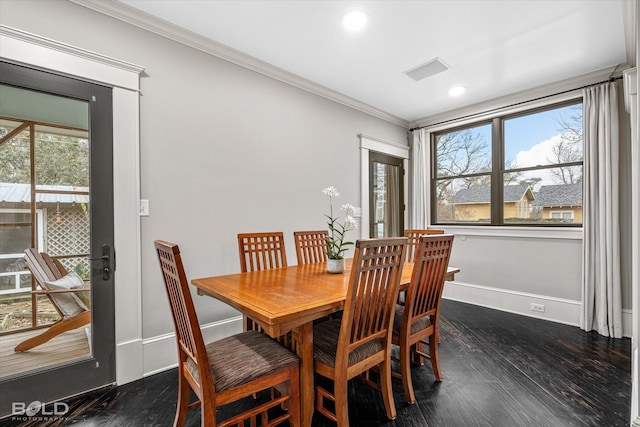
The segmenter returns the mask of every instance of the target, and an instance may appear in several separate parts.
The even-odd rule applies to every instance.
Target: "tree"
[[[550,164],[564,164],[568,163],[579,162],[583,160],[583,136],[582,121],[583,113],[581,103],[571,107],[571,113],[565,117],[561,116],[557,119],[560,133],[560,141],[553,148],[552,153],[547,159]],[[562,184],[572,184],[582,182],[582,166],[563,166],[558,168],[550,170],[556,181]]]
[[[537,187],[538,185],[542,180],[542,178],[538,177],[531,177],[533,178],[524,179],[517,182],[522,185],[527,185],[531,187],[532,191],[537,191]]]
[[[19,136],[6,141],[0,145],[0,182],[19,183],[30,183],[30,168],[29,145],[29,140]],[[0,128],[0,140],[7,133],[5,128]]]
[[[479,133],[473,134],[471,129],[466,129],[445,134],[438,137],[436,146],[437,160],[437,169],[438,177],[456,176],[490,171],[490,141],[486,141],[484,137]]]
[[[480,132],[474,133],[471,128],[439,135],[436,145],[437,174],[439,178],[446,177],[452,177],[452,179],[439,180],[436,184],[437,200],[452,200],[453,196],[461,189],[477,188],[490,186],[491,159],[490,150],[491,143]],[[510,172],[503,175],[503,185],[510,185],[517,182],[522,172]],[[505,163],[505,170],[518,168],[516,162],[508,159]],[[463,176],[471,174],[483,174],[472,176]],[[464,175],[460,178],[454,178],[454,177]]]
[[[89,144],[88,139],[47,132],[35,132],[35,151],[34,155],[35,163],[36,183],[42,185],[64,185],[88,187],[89,183]],[[31,183],[29,131],[28,129],[10,139],[0,143],[0,182],[17,183]],[[12,130],[4,127],[0,127],[0,141]]]

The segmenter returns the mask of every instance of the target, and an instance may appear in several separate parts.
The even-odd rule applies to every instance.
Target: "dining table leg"
[[[312,421],[314,409],[314,397],[315,393],[314,384],[314,368],[313,345],[313,322],[308,322],[298,327],[293,330],[292,338],[295,344],[295,351],[300,359],[300,392],[301,414],[301,425],[304,427],[310,427]]]

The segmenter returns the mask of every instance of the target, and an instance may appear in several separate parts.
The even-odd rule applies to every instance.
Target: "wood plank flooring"
[[[27,339],[42,333],[44,329],[36,330],[8,335],[0,337],[0,379],[2,379],[37,369],[41,369],[69,362],[76,359],[90,356],[90,350],[86,330],[82,327],[62,334],[43,344],[25,352],[14,352],[15,346]]]
[[[512,427],[629,426],[630,420],[631,379],[630,339],[610,339],[573,327],[447,300],[443,304],[442,335],[440,349],[444,378],[442,382],[435,381],[429,364],[413,369],[413,377],[417,400],[416,405],[408,405],[404,399],[400,382],[394,379],[394,394],[398,414],[394,422],[386,419],[380,393],[355,379],[350,385],[349,407],[351,427],[377,426],[448,427],[475,426]],[[172,426],[176,396],[176,370],[171,370],[122,386],[105,389],[67,400],[71,409],[67,419],[48,425],[133,426]],[[313,427],[336,426],[332,422],[315,413]],[[194,410],[188,416],[187,426],[199,426],[199,412]],[[38,424],[23,422],[24,427]]]

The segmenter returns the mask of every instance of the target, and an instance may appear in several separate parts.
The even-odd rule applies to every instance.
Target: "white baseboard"
[[[177,366],[177,351],[175,333],[170,333],[143,340],[143,376],[147,376],[167,370]],[[204,342],[210,342],[238,333],[242,331],[242,315],[201,326]]]
[[[119,386],[142,378],[143,372],[143,368],[142,364],[143,358],[143,339],[138,339],[122,343],[117,343],[116,348],[116,382]]]
[[[580,321],[581,302],[578,301],[533,294],[459,282],[446,282],[443,293],[443,298],[467,303],[517,314],[579,327]],[[632,328],[632,315],[631,310],[623,309],[623,336],[631,338]],[[544,312],[532,311],[531,304],[535,304],[544,306]]]
[[[458,282],[447,282],[444,289],[443,298],[467,303],[517,314],[551,321],[578,327],[580,320],[581,301],[570,300]],[[117,383],[122,384],[169,369],[177,366],[177,352],[174,332],[118,345],[117,352]],[[240,332],[242,328],[242,316],[238,316],[209,324],[201,326],[204,342],[210,342]],[[623,333],[625,337],[631,337],[632,311],[624,309],[623,314]],[[531,303],[544,305],[544,312],[531,311]],[[142,369],[134,363],[129,362],[142,359]]]

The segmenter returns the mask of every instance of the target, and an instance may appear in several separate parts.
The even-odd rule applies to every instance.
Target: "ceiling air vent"
[[[443,62],[440,58],[435,58],[427,62],[411,69],[403,72],[416,81],[419,81],[426,78],[442,72],[448,70],[449,66]]]

